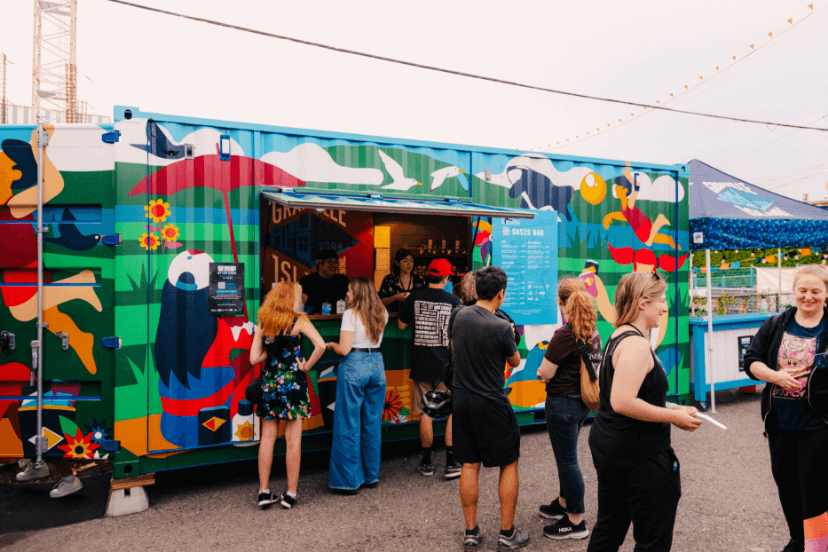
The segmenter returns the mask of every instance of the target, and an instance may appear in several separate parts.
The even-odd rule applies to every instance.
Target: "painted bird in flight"
[[[422,185],[422,183],[413,178],[406,178],[404,175],[403,168],[395,161],[381,150],[377,149],[383,162],[386,170],[393,180],[391,184],[382,187],[384,189],[405,191],[416,185]]]

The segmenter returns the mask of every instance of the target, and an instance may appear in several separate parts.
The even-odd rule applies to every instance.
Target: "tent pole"
[[[693,256],[692,251],[689,256],[689,262],[690,280],[689,284],[690,294],[691,301],[692,301],[694,285],[693,261]]]
[[[707,291],[707,313],[708,331],[706,336],[707,346],[707,357],[705,361],[706,368],[710,367],[710,382],[711,394],[710,413],[716,413],[715,406],[715,373],[712,365],[713,355],[713,325],[712,318],[713,314],[712,303],[712,287],[711,268],[710,249],[706,248],[706,269]]]
[[[782,283],[782,259],[781,246],[778,250],[778,287],[777,308],[777,312],[781,312],[781,305]]]

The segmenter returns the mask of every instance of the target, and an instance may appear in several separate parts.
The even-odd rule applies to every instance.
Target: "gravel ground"
[[[385,445],[379,487],[353,496],[334,495],[327,490],[327,454],[308,454],[303,460],[298,507],[288,512],[275,506],[260,512],[254,502],[257,485],[255,462],[248,462],[159,473],[156,485],[148,488],[150,510],[121,518],[104,518],[29,532],[4,527],[0,541],[10,552],[58,547],[64,551],[108,548],[120,551],[149,549],[164,550],[197,549],[203,550],[324,551],[345,548],[358,551],[459,550],[463,524],[456,481],[444,481],[439,470],[429,479],[414,472],[418,458],[416,442]],[[682,463],[682,488],[673,546],[674,551],[722,551],[779,552],[789,538],[770,473],[769,458],[759,416],[759,393],[717,392],[717,413],[712,416],[729,428],[725,431],[707,422],[693,434],[673,429],[673,445]],[[516,524],[532,536],[525,550],[585,550],[587,541],[551,541],[541,535],[545,521],[538,516],[537,507],[555,497],[558,484],[551,448],[544,427],[524,429],[520,465],[521,484]],[[485,538],[481,550],[494,550],[499,523],[496,470],[481,471],[479,523]],[[579,451],[586,484],[586,517],[589,528],[597,514],[596,478],[587,443],[589,422],[580,436]],[[280,492],[285,486],[284,465],[276,459],[271,488]],[[41,520],[44,513],[33,505],[28,515]],[[621,550],[633,550],[631,532]],[[435,466],[443,463],[443,451],[437,450]]]

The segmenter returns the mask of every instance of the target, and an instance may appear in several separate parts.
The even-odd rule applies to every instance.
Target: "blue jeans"
[[[351,352],[341,360],[337,371],[333,435],[328,482],[330,488],[355,491],[363,484],[377,483],[380,467],[381,431],[382,416],[386,391],[386,379],[383,360],[380,353]]]
[[[565,499],[567,512],[573,514],[583,514],[585,510],[584,503],[584,486],[583,477],[578,462],[577,450],[579,434],[582,427],[590,412],[582,401],[580,395],[558,396],[548,396],[545,403],[545,414],[548,433],[556,461],[559,481],[560,485],[559,496]]]

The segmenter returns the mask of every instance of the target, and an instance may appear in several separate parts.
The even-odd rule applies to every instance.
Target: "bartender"
[[[330,248],[319,252],[316,258],[317,271],[306,275],[300,279],[299,283],[302,287],[303,297],[306,306],[311,308],[310,314],[337,314],[337,301],[345,300],[348,289],[349,280],[346,275],[338,274],[339,264],[339,254]]]

